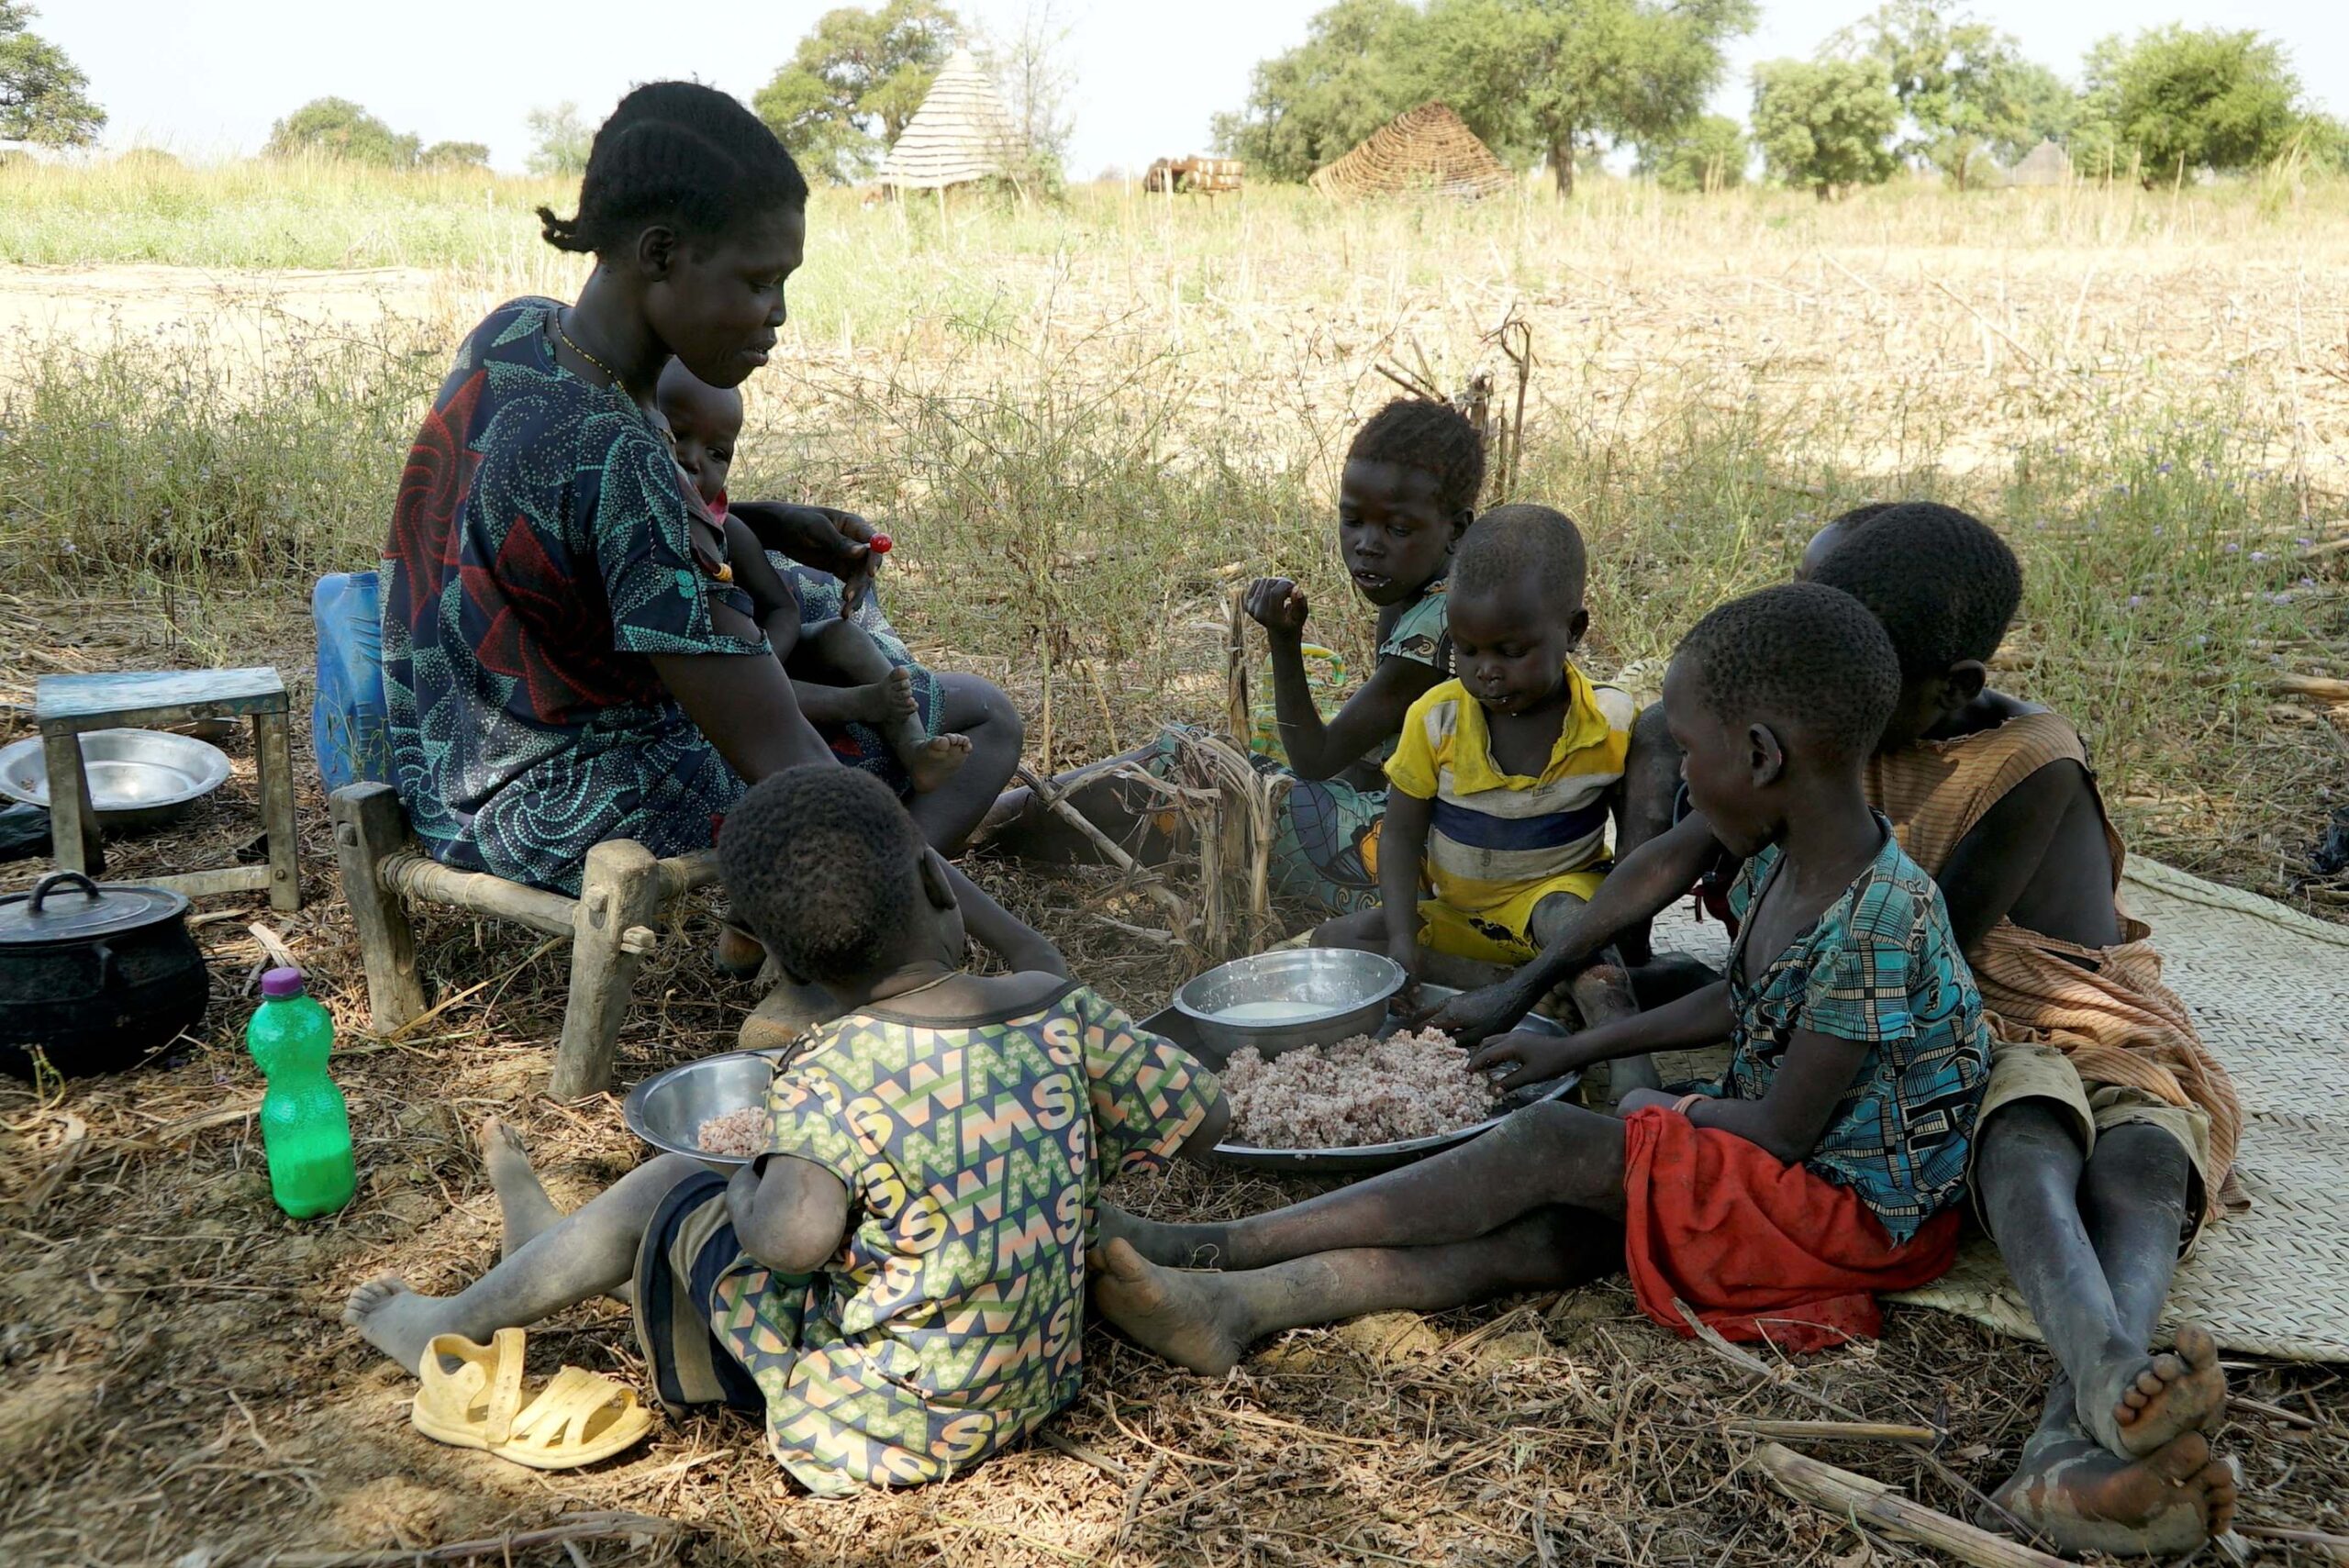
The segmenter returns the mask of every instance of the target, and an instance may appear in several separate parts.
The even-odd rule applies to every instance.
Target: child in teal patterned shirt
[[[848,1011],[812,1031],[776,1073],[767,1099],[767,1151],[727,1179],[684,1155],[656,1159],[521,1247],[469,1291],[439,1300],[378,1283],[353,1298],[351,1318],[378,1346],[413,1368],[432,1333],[479,1339],[631,1283],[638,1335],[660,1398],[672,1409],[722,1404],[763,1415],[770,1450],[796,1480],[823,1496],[938,1480],[963,1470],[1035,1428],[1077,1395],[1096,1195],[1103,1180],[1213,1147],[1230,1117],[1219,1082],[1201,1064],[1081,984],[1041,972],[982,976],[964,972],[963,923],[940,862],[880,780],[851,769],[810,766],[770,776],[729,814],[718,847],[731,904],[796,980],[824,985]],[[536,1191],[526,1161],[507,1180]]]

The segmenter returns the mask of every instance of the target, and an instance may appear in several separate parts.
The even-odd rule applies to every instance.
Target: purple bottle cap
[[[262,995],[268,999],[284,999],[303,995],[305,991],[305,975],[299,969],[289,967],[278,967],[265,972],[262,978],[261,988]]]

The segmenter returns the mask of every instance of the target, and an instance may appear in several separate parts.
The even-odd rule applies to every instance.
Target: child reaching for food
[[[505,1261],[456,1296],[428,1298],[386,1277],[359,1287],[345,1316],[376,1347],[413,1372],[444,1334],[481,1341],[596,1295],[629,1290],[643,1358],[662,1402],[674,1410],[721,1405],[763,1416],[769,1450],[792,1475],[819,1496],[928,1482],[965,1470],[1036,1427],[1078,1393],[1089,1239],[1102,1182],[1213,1147],[1230,1117],[1218,1080],[1174,1043],[1142,1030],[1088,988],[1049,973],[966,973],[962,918],[943,865],[881,782],[852,769],[810,766],[774,774],[749,792],[726,817],[718,850],[730,903],[795,978],[824,985],[848,1010],[812,1032],[772,1082],[759,1155],[727,1179],[682,1154],[655,1158],[566,1218],[555,1213],[518,1150],[484,1137],[507,1231]]]
[[[1386,951],[1416,977],[1464,988],[1490,984],[1537,955],[1565,920],[1586,903],[1603,878],[1609,816],[1620,813],[1637,707],[1627,693],[1589,681],[1571,659],[1590,621],[1584,601],[1586,556],[1579,531],[1566,516],[1544,506],[1512,504],[1481,517],[1461,539],[1451,578],[1449,617],[1455,675],[1413,703],[1386,771],[1389,783],[1380,868],[1383,906],[1325,923],[1316,942]]]
[[[1270,855],[1274,888],[1331,916],[1377,908],[1379,843],[1386,790],[1379,770],[1412,703],[1452,673],[1446,585],[1454,548],[1474,515],[1486,468],[1479,433],[1462,414],[1440,401],[1398,397],[1365,422],[1350,444],[1339,487],[1336,544],[1355,590],[1376,613],[1376,663],[1365,683],[1330,717],[1319,711],[1304,639],[1310,609],[1306,591],[1286,576],[1257,579],[1244,591],[1243,609],[1267,635],[1280,754],[1252,754],[1255,769],[1287,780]],[[1160,861],[1174,849],[1176,819],[1163,809],[1163,795],[1115,774],[1130,768],[1173,781],[1195,730],[1173,725],[1147,747],[1073,772],[1053,782],[1087,817],[1144,862]],[[1092,859],[1097,848],[1024,790],[1008,792],[990,817],[992,847],[1001,852],[1049,862]]]
[[[1468,1068],[1514,1067],[1505,1086],[1620,1056],[1731,1040],[1730,1068],[1721,1082],[1676,1097],[1637,1090],[1618,1116],[1550,1101],[1522,1109],[1480,1138],[1417,1164],[1303,1203],[1222,1224],[1161,1225],[1104,1208],[1094,1299],[1110,1322],[1167,1358],[1203,1373],[1225,1372],[1264,1334],[1383,1310],[1435,1311],[1515,1292],[1560,1289],[1622,1266],[1647,1317],[1686,1336],[1680,1302],[1721,1334],[1805,1350],[1877,1329],[1876,1294],[1927,1284],[1954,1261],[1970,1140],[1988,1070],[1989,1032],[1937,891],[1867,804],[1863,771],[1900,692],[1899,664],[1881,625],[1851,596],[1825,587],[1788,584],[1729,603],[1704,617],[1681,643],[1664,683],[1666,709],[1698,807],[1747,859],[1735,898],[1744,920],[1726,980],[1670,1004],[1562,1039],[1512,1035],[1487,1044]]]
[[[918,795],[937,790],[968,761],[973,742],[963,734],[938,732],[942,708],[938,677],[915,662],[884,620],[859,617],[859,605],[834,579],[763,550],[742,520],[729,516],[726,483],[745,416],[740,391],[709,386],[673,359],[658,379],[657,404],[670,429],[678,463],[691,488],[727,533],[729,571],[754,603],[762,627],[792,678],[801,711],[821,733],[834,734],[846,726],[863,726],[878,736]]]

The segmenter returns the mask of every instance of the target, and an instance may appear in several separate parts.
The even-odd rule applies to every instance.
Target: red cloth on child
[[[1825,1180],[1803,1164],[1783,1165],[1759,1146],[1723,1129],[1701,1128],[1667,1107],[1647,1107],[1628,1118],[1624,1169],[1626,1264],[1639,1306],[1653,1320],[1688,1338],[1693,1334],[1674,1304],[1684,1300],[1708,1326],[1732,1340],[1765,1340],[1796,1352],[1822,1349],[1881,1330],[1876,1294],[1920,1287],[1947,1272],[1954,1260],[1960,1215],[1954,1207],[1931,1218],[1907,1243],[1896,1243],[1854,1192]]]

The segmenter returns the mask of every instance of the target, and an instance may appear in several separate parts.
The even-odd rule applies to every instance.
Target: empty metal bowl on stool
[[[1377,1029],[1386,1018],[1388,1001],[1401,991],[1408,978],[1400,965],[1384,955],[1352,950],[1308,948],[1275,951],[1232,961],[1200,974],[1179,987],[1173,999],[1174,1009],[1193,1023],[1199,1041],[1215,1048],[1219,1060],[1241,1048],[1253,1047],[1266,1061],[1299,1046],[1321,1045]],[[1230,1011],[1254,1004],[1295,1004],[1295,1014],[1252,1023],[1230,1018]]]
[[[786,1053],[763,1051],[729,1052],[682,1064],[640,1082],[627,1096],[622,1106],[625,1124],[638,1136],[663,1151],[684,1154],[713,1165],[735,1168],[749,1162],[743,1158],[703,1151],[697,1141],[698,1128],[709,1118],[763,1104],[778,1063]]]
[[[161,826],[184,815],[195,801],[217,789],[230,775],[229,759],[219,749],[194,737],[141,728],[113,728],[87,731],[78,738],[93,806],[103,828],[119,830]],[[0,749],[0,793],[17,801],[47,808],[50,803],[43,740],[37,735]]]

